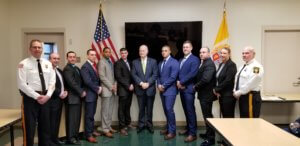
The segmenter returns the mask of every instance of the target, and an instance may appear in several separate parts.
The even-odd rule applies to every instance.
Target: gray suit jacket
[[[113,68],[114,70],[113,63],[112,66],[109,64],[109,62],[104,58],[100,60],[98,64],[98,70],[101,83],[102,88],[101,97],[111,97],[113,93],[112,92],[111,90],[113,85],[115,84],[114,72]]]

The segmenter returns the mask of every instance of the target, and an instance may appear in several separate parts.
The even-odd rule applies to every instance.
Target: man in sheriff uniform
[[[18,82],[18,87],[23,97],[22,108],[22,114],[23,134],[24,146],[33,146],[34,142],[34,138],[36,123],[38,123],[38,146],[47,146],[51,145],[50,138],[50,123],[49,106],[49,102],[47,102],[50,98],[55,89],[56,77],[55,73],[50,62],[42,58],[41,57],[43,51],[42,42],[39,40],[31,40],[30,45],[29,52],[30,50],[31,57],[25,59],[19,63],[18,68],[18,72],[17,76]]]
[[[261,87],[262,79],[264,72],[263,67],[259,62],[254,59],[255,57],[255,51],[253,47],[249,46],[245,47],[242,53],[243,61],[244,59],[245,63],[241,68],[240,66],[239,70],[236,75],[234,91],[234,97],[238,99],[239,99],[240,117],[243,118],[256,118],[260,116],[261,102],[261,96],[260,91]]]

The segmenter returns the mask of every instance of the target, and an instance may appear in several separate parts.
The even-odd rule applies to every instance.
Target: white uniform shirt
[[[37,59],[31,56],[31,57],[25,59],[20,62],[18,68],[17,74],[18,84],[18,88],[28,96],[33,98],[36,99],[40,96],[40,94],[34,91],[42,91],[41,81],[40,80],[38,68],[38,64]],[[47,60],[41,58],[40,61],[43,72],[43,74],[45,82],[45,86],[46,90],[48,90],[46,95],[50,97],[51,97],[55,89],[56,75],[51,63]]]
[[[247,63],[245,67],[241,66],[238,71],[235,78],[235,84],[234,88],[235,94],[240,95],[244,95],[250,92],[251,91],[260,91],[262,84],[262,79],[264,72],[263,67],[259,62],[254,59],[253,59]],[[237,83],[237,78],[239,73],[240,73],[239,84],[239,89],[238,91],[235,91],[236,89]],[[243,69],[241,73],[240,72],[243,67]]]

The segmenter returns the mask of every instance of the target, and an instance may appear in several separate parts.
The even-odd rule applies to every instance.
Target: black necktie
[[[75,69],[79,76],[80,76],[80,71],[79,70],[75,65],[74,63],[73,65],[71,66]]]
[[[241,69],[237,77],[236,87],[236,91],[239,90],[239,83],[240,75],[244,68],[245,68],[246,64],[245,63],[242,69]]]
[[[59,74],[57,69],[55,69],[56,74],[56,78],[59,80],[59,84],[62,85],[61,81],[58,74]]]
[[[40,59],[37,59],[38,65],[39,76],[41,81],[42,89],[42,93],[44,94],[46,90],[44,77],[43,74],[42,68],[40,63]]]

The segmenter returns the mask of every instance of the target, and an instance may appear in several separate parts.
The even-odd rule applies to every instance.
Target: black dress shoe
[[[56,141],[59,142],[57,143],[61,145],[65,144],[65,142],[61,140]]]
[[[222,146],[228,146],[228,144],[223,140],[219,141],[217,141],[218,144]]]
[[[207,134],[201,134],[200,132],[199,137],[203,139],[207,139]]]
[[[154,131],[153,127],[147,127],[148,131],[152,134],[154,133]]]
[[[211,146],[215,144],[215,141],[213,140],[204,140],[206,141],[202,142],[200,146]]]
[[[55,145],[60,146],[66,143],[64,143],[64,142],[59,140],[55,140],[54,143]]]
[[[146,128],[143,127],[138,127],[137,129],[137,133],[143,132],[142,131]]]
[[[126,128],[131,129],[136,129],[137,127],[131,124],[130,124],[126,126]]]
[[[72,140],[67,141],[67,144],[80,145],[81,145],[81,142],[80,141],[75,139],[70,139]]]

